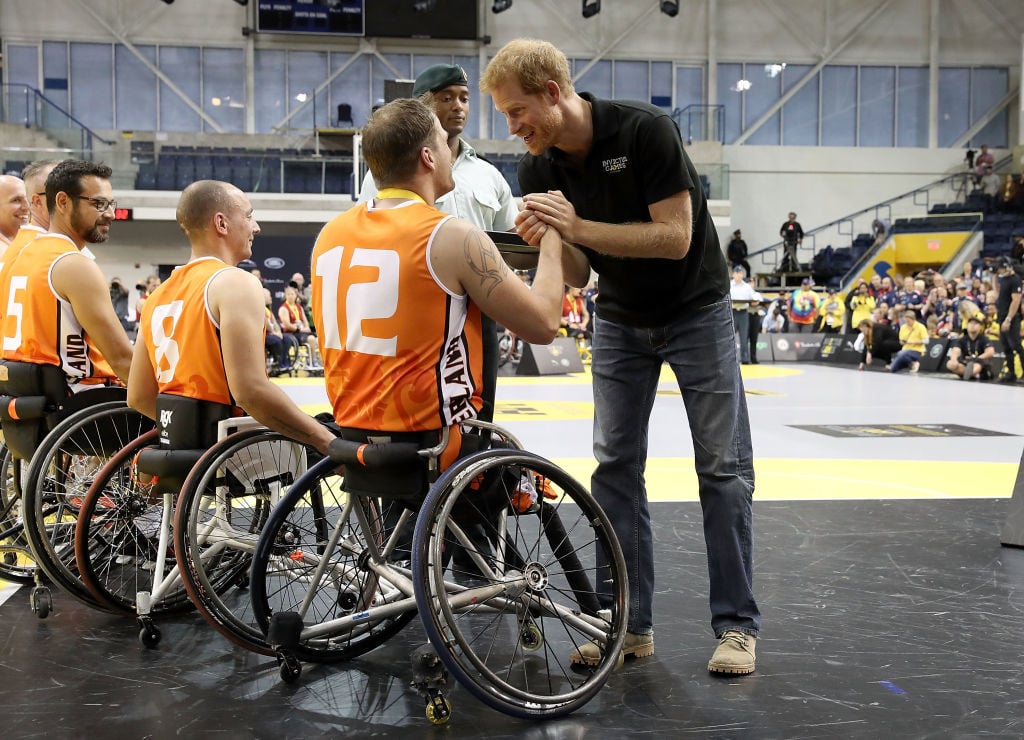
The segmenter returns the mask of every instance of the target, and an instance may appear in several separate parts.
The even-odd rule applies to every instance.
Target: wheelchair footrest
[[[301,634],[303,627],[303,621],[301,615],[296,612],[280,612],[272,615],[267,634],[267,641],[276,649],[289,649],[297,647],[301,638]]]

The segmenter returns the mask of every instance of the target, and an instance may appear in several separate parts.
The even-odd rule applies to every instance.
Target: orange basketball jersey
[[[7,300],[7,287],[9,278],[14,261],[24,248],[37,237],[46,233],[44,229],[32,224],[24,224],[0,257],[0,326],[3,326],[3,318],[6,314]]]
[[[58,295],[49,279],[54,265],[69,255],[81,253],[91,257],[91,253],[81,252],[71,240],[62,234],[48,233],[35,238],[30,249],[23,249],[11,264],[7,284],[3,286],[5,306],[3,328],[2,359],[61,366],[71,383],[107,381],[116,377],[109,365],[93,344],[76,317],[69,302]]]
[[[154,368],[160,392],[233,406],[221,352],[219,325],[214,321],[207,300],[207,292],[210,281],[223,270],[234,269],[217,258],[209,257],[192,261],[178,268],[148,297],[143,306],[139,324],[139,336],[144,341]]]
[[[377,209],[370,203],[350,209],[327,224],[316,240],[311,267],[313,309],[329,397],[336,421],[343,426],[393,432],[435,430],[476,416],[481,407],[482,339],[480,310],[466,296],[452,294],[435,278],[430,266],[431,243],[439,227],[449,216],[417,200],[389,209]]]

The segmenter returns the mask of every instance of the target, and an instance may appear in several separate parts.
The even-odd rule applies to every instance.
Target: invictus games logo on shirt
[[[628,162],[628,157],[624,156],[605,160],[602,161],[603,168],[607,172],[618,172],[626,169]]]

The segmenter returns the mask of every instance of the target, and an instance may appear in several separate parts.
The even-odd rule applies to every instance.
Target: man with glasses
[[[44,183],[51,230],[38,237],[14,259],[7,284],[0,286],[0,304],[6,307],[2,330],[2,360],[58,366],[63,369],[70,388],[107,382],[118,378],[127,381],[133,349],[110,303],[107,281],[86,245],[106,242],[115,207],[110,181],[111,169],[104,165],[78,160],[65,160],[54,167]]]
[[[26,246],[49,229],[49,215],[46,205],[45,180],[58,162],[54,160],[39,160],[26,165],[22,172],[24,187],[28,194],[30,217],[21,227],[17,234],[0,258],[0,294],[5,291],[13,262]],[[0,328],[6,313],[6,302],[0,304]]]
[[[25,183],[19,178],[12,175],[0,175],[0,251],[12,242],[27,219],[29,214],[28,201],[26,194]]]

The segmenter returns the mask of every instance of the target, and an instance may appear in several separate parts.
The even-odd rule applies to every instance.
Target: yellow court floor
[[[756,500],[940,499],[1010,497],[1021,456],[1024,389],[993,384],[963,383],[936,375],[893,375],[881,372],[860,372],[853,368],[798,364],[743,366],[755,455]],[[571,375],[535,377],[500,376],[495,421],[515,433],[527,448],[551,458],[581,480],[588,481],[595,464],[590,448],[593,407],[589,370]],[[663,368],[651,424],[647,479],[649,497],[655,501],[696,501],[697,485],[685,415],[675,378],[667,366]],[[320,379],[286,379],[280,382],[309,414],[329,410]],[[831,427],[858,424],[860,437],[831,437]],[[957,429],[968,427],[965,437]],[[824,427],[820,433],[807,427]]]

